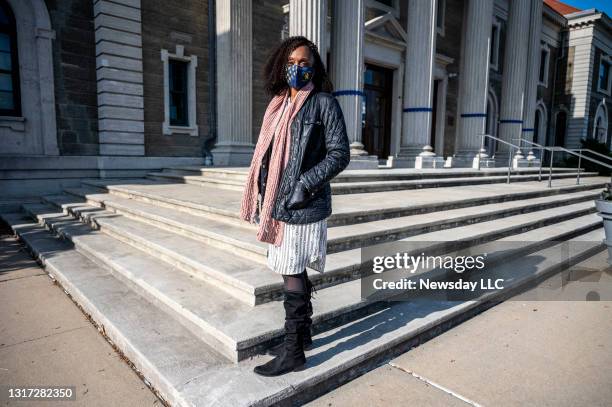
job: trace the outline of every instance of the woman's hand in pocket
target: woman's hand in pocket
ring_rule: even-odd
[[[291,210],[301,209],[305,208],[313,196],[302,181],[298,181],[295,186],[289,199],[287,202],[287,208]]]

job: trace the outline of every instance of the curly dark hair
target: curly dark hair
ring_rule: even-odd
[[[294,50],[299,47],[304,45],[308,47],[314,60],[313,68],[314,72],[312,80],[316,91],[333,92],[333,85],[329,79],[316,45],[305,37],[301,36],[293,36],[282,41],[276,49],[269,55],[263,71],[264,87],[267,93],[271,96],[279,95],[289,88],[285,76],[285,69],[289,57]]]

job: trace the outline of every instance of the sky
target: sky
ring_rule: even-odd
[[[612,17],[612,0],[560,0],[563,2],[570,5],[580,9],[587,9],[594,8],[598,10],[606,13],[607,15]]]

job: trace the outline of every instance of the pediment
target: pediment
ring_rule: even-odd
[[[366,22],[365,25],[366,31],[379,37],[401,42],[406,43],[407,39],[407,35],[395,17],[390,13],[385,13]]]

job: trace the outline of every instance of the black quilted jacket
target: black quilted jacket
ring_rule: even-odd
[[[272,214],[273,219],[293,224],[300,224],[316,222],[330,216],[332,212],[330,180],[346,168],[350,160],[350,151],[344,118],[340,106],[334,97],[329,93],[312,91],[293,121],[290,130],[291,137],[289,161],[283,172]],[[304,209],[287,210],[286,204],[298,180],[302,181],[310,192],[312,198]],[[265,191],[269,153],[262,161],[261,175],[259,182],[260,192]]]

